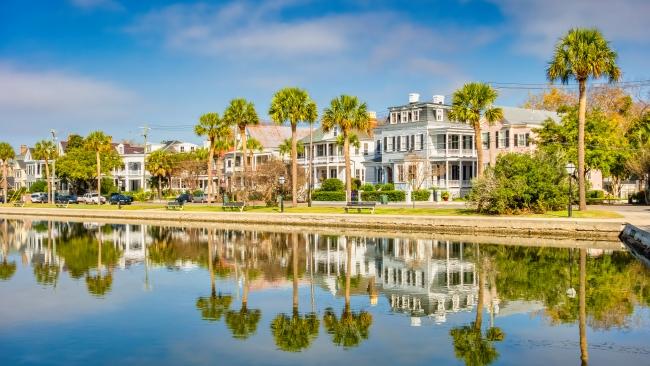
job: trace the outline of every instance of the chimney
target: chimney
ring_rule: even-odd
[[[445,95],[433,95],[433,103],[436,104],[444,104],[445,97],[443,96]]]
[[[377,118],[377,113],[374,111],[368,111],[368,113],[369,119],[374,120],[378,119]]]
[[[28,149],[27,145],[20,145],[20,153],[21,155],[25,155]]]
[[[419,97],[421,96],[417,93],[410,93],[409,96],[409,103],[415,103],[419,102]]]

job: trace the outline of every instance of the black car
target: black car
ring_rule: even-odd
[[[108,201],[111,205],[119,204],[124,205],[130,205],[132,201],[132,198],[128,196],[121,194],[112,194]]]
[[[57,194],[55,198],[55,203],[70,204],[76,204],[78,203],[76,195],[59,195]]]
[[[184,204],[188,202],[192,202],[192,195],[188,193],[182,193],[184,194],[180,194],[176,199],[177,202],[181,204]]]

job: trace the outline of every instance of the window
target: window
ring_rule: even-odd
[[[446,135],[439,134],[437,135],[436,136],[436,149],[441,150],[445,150],[446,148]]]
[[[390,114],[390,118],[389,122],[390,124],[394,124],[398,122],[399,117],[399,113],[397,112],[391,112]]]
[[[443,118],[444,114],[443,109],[436,109],[435,113],[436,117],[436,121],[443,121]]]
[[[460,178],[460,169],[459,165],[451,165],[451,179],[454,180],[459,180]]]
[[[481,134],[482,140],[482,147],[485,151],[485,149],[489,149],[490,144],[490,136],[489,132],[485,132]]]
[[[409,181],[415,180],[417,177],[417,166],[414,164],[412,164],[408,166],[408,177]]]
[[[474,137],[465,135],[463,136],[462,137],[462,149],[469,150],[471,150],[473,147],[473,138]]]
[[[459,135],[451,135],[451,144],[450,148],[453,149],[458,150],[459,148]]]
[[[497,149],[500,148],[500,135],[499,131],[495,131],[495,137],[496,147]]]
[[[405,123],[409,121],[407,119],[408,115],[408,112],[406,111],[402,111],[401,114],[401,123]]]
[[[355,169],[354,176],[354,178],[359,178],[360,174],[360,169]]]
[[[316,155],[319,157],[325,156],[325,145],[320,144],[316,146]]]
[[[418,109],[414,110],[413,109],[412,116],[412,120],[415,121],[419,121],[420,119],[420,110]]]
[[[363,146],[363,154],[364,156],[368,155],[368,152],[369,148],[368,143],[364,143]]]
[[[503,130],[501,131],[496,131],[496,136],[497,148],[505,148],[509,147],[509,130]]]
[[[334,144],[330,144],[328,145],[329,149],[328,154],[329,156],[333,156],[335,155],[334,152]]]
[[[402,141],[401,136],[397,136],[397,141],[395,150],[397,151],[401,151],[401,149]]]
[[[360,151],[358,147],[355,147],[354,154],[356,156],[358,156]]]
[[[241,158],[240,156],[236,156],[235,159],[235,167],[239,167],[241,164]]]
[[[330,170],[330,178],[337,178],[337,169],[335,168],[331,169]]]
[[[180,146],[180,151],[181,153],[185,152],[185,147],[184,146]]]
[[[385,150],[388,152],[392,152],[394,147],[395,137],[387,138],[385,136]]]
[[[424,141],[424,134],[418,134],[417,137],[416,141],[415,150],[417,150],[419,151],[423,149]]]
[[[335,136],[335,138],[338,134],[338,127],[334,127],[333,132],[333,136]]]
[[[530,134],[527,133],[523,134],[515,134],[514,137],[514,146],[517,147],[522,147],[529,146],[529,135]]]
[[[404,169],[403,165],[397,165],[397,169],[398,175],[397,179],[399,182],[403,182],[404,180]]]

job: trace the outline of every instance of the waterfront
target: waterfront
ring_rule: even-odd
[[[0,221],[2,252],[0,287],[0,364],[211,364],[330,364],[334,362],[365,364],[519,364],[524,357],[528,364],[571,364],[588,355],[588,364],[645,364],[650,354],[650,271],[622,248],[546,247],[542,238],[536,246],[476,244],[464,237],[460,240],[433,234],[418,236],[378,234],[335,235],[303,230],[299,232],[246,231],[227,227],[181,227],[89,222],[58,222],[23,219]]]

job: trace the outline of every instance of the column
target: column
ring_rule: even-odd
[[[448,184],[449,178],[449,162],[447,159],[445,162],[446,171],[445,172],[445,187],[448,188],[449,186],[449,182]]]

